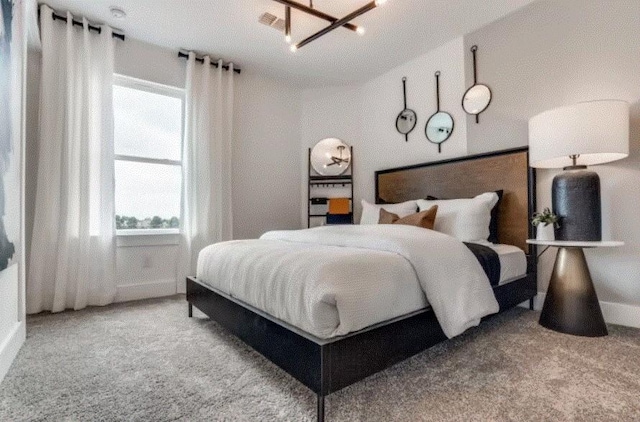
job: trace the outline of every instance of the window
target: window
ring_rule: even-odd
[[[183,90],[164,86],[134,79],[117,76],[113,87],[115,168],[115,197],[116,227],[119,234],[151,234],[178,233],[180,226],[182,177],[181,168],[183,112]]]

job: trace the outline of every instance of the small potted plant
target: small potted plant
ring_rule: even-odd
[[[554,233],[554,229],[559,227],[559,217],[555,214],[547,207],[540,213],[534,213],[531,224],[536,228],[536,239],[546,241],[553,241],[555,238]]]

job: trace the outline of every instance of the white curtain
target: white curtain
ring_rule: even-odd
[[[67,12],[67,23],[52,20],[52,10],[44,4],[41,9],[42,62],[40,96],[40,131],[36,203],[29,271],[27,279],[27,313],[35,313],[45,310],[57,312],[67,309],[80,309],[90,305],[105,305],[113,301],[115,294],[114,168],[112,90],[114,59],[114,42],[111,28],[102,25],[100,33],[89,31],[87,21],[83,19],[83,27],[72,25],[73,16]]]
[[[204,63],[197,63],[195,54],[191,52],[187,62],[186,83],[185,134],[183,152],[183,230],[180,265],[178,276],[179,285],[183,290],[186,276],[195,275],[197,256],[201,249],[209,244],[232,239],[231,157],[233,130],[234,76],[233,64],[229,64],[228,71],[223,69],[223,62],[219,60],[217,68],[212,66],[210,57],[204,57]]]

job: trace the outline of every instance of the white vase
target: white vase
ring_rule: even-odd
[[[536,239],[542,241],[551,241],[555,240],[554,229],[554,224],[548,224],[546,225],[542,223],[536,226]]]

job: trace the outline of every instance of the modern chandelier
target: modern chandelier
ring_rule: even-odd
[[[272,0],[285,6],[285,18],[284,27],[285,39],[287,43],[291,44],[290,49],[294,52],[315,40],[340,27],[344,27],[362,36],[365,32],[363,27],[352,24],[351,21],[369,11],[385,3],[388,0],[375,0],[348,14],[342,18],[337,18],[313,8],[313,1],[311,0],[309,6],[297,2],[292,0]],[[300,41],[292,44],[291,29],[292,18],[291,13],[291,8],[301,11],[310,15],[330,22],[330,25]]]

